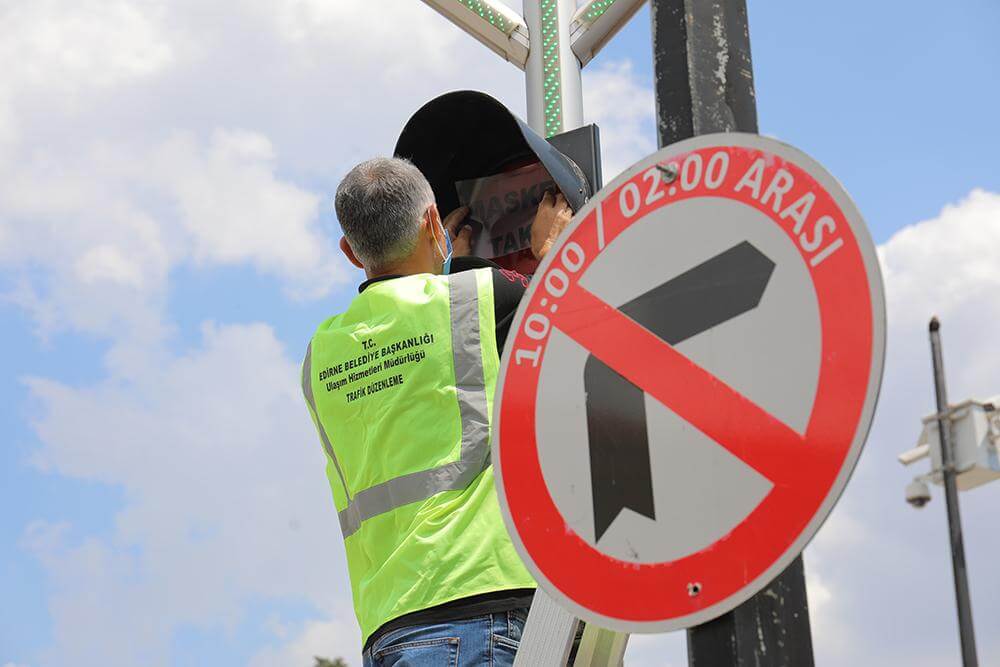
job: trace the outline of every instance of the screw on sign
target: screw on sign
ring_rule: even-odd
[[[628,170],[583,208],[536,274],[516,318],[502,364],[495,408],[494,462],[504,517],[518,551],[545,590],[579,617],[602,626],[632,632],[658,632],[693,626],[730,610],[765,586],[804,548],[835,504],[860,454],[875,407],[884,357],[884,300],[874,247],[857,211],[839,184],[816,163],[792,147],[754,135],[726,134],[697,137],[665,148]]]

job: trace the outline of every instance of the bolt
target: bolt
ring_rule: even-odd
[[[690,597],[695,597],[700,594],[701,590],[701,582],[692,582],[687,584],[687,590]]]
[[[664,183],[670,183],[677,179],[678,169],[676,163],[671,163],[666,165],[657,164],[656,167],[661,173],[661,178]]]

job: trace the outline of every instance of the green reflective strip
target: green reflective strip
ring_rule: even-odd
[[[462,436],[459,461],[397,477],[358,492],[338,514],[344,538],[354,535],[365,520],[411,503],[427,499],[441,492],[464,489],[489,465],[489,422],[480,336],[479,300],[476,271],[466,271],[449,277],[449,298],[453,357]],[[328,453],[341,473],[336,458],[321,427],[321,436]],[[307,399],[315,411],[310,387]]]
[[[479,0],[459,0],[460,4],[468,8],[482,18],[482,19],[506,34],[509,34],[512,30],[513,26],[503,15],[493,10],[490,6],[485,4]]]
[[[333,463],[345,493],[348,503],[351,501],[351,496],[338,460],[317,412],[313,392],[311,378],[312,343],[310,340],[303,364],[301,381],[304,395],[308,405],[313,414],[317,428],[319,432],[324,449]]]
[[[545,133],[546,137],[550,137],[563,131],[563,118],[561,86],[561,68],[559,52],[558,0],[540,0],[541,26],[541,43],[543,67],[543,98]]]

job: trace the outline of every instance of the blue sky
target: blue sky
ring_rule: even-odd
[[[944,202],[955,201],[975,186],[996,189],[1000,183],[1000,171],[991,168],[990,156],[1000,142],[989,130],[990,111],[1000,100],[1000,92],[994,84],[1000,49],[994,34],[1000,23],[1000,6],[989,2],[966,1],[950,4],[945,28],[939,6],[929,2],[870,2],[812,3],[750,1],[748,8],[760,131],[806,150],[841,180],[865,215],[876,242],[883,242],[900,226],[935,216]],[[629,58],[644,85],[652,86],[648,10],[642,10],[596,62]]]
[[[330,196],[345,171],[362,158],[390,151],[405,120],[424,101],[451,88],[484,88],[523,114],[523,80],[518,73],[415,0],[344,4],[312,0],[234,3],[43,1],[0,8],[0,57],[12,67],[0,85],[0,314],[5,355],[0,356],[0,576],[7,604],[0,607],[0,665],[305,665],[314,652],[356,657],[356,635],[322,457],[295,388],[297,362],[314,325],[349,301],[359,276],[338,257]],[[807,552],[818,665],[934,665],[956,662],[957,644],[941,493],[919,514],[902,503],[902,488],[913,474],[895,464],[894,455],[912,445],[931,401],[924,327],[932,311],[942,314],[952,397],[1000,394],[1000,354],[996,347],[1000,277],[1000,142],[992,125],[1000,102],[995,63],[1000,62],[1000,7],[986,0],[954,2],[814,3],[750,0],[750,25],[761,132],[798,146],[823,163],[851,192],[880,246],[889,304],[890,340],[883,399],[871,439],[843,502]],[[606,178],[654,148],[648,11],[642,10],[586,70],[585,112],[602,125]],[[962,495],[982,664],[1000,660],[988,619],[1000,612],[1000,588],[993,561],[1000,539],[992,536],[1000,484]],[[629,664],[684,665],[682,636],[633,639]]]

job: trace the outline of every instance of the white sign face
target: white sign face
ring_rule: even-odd
[[[842,492],[866,437],[880,384],[884,345],[884,304],[875,251],[861,219],[846,193],[820,166],[792,147],[753,135],[728,134],[697,137],[662,150],[625,172],[586,206],[540,266],[517,315],[503,360],[495,407],[494,462],[505,519],[519,552],[544,589],[585,621],[630,632],[667,631],[698,624],[734,608],[777,576],[812,538]]]

